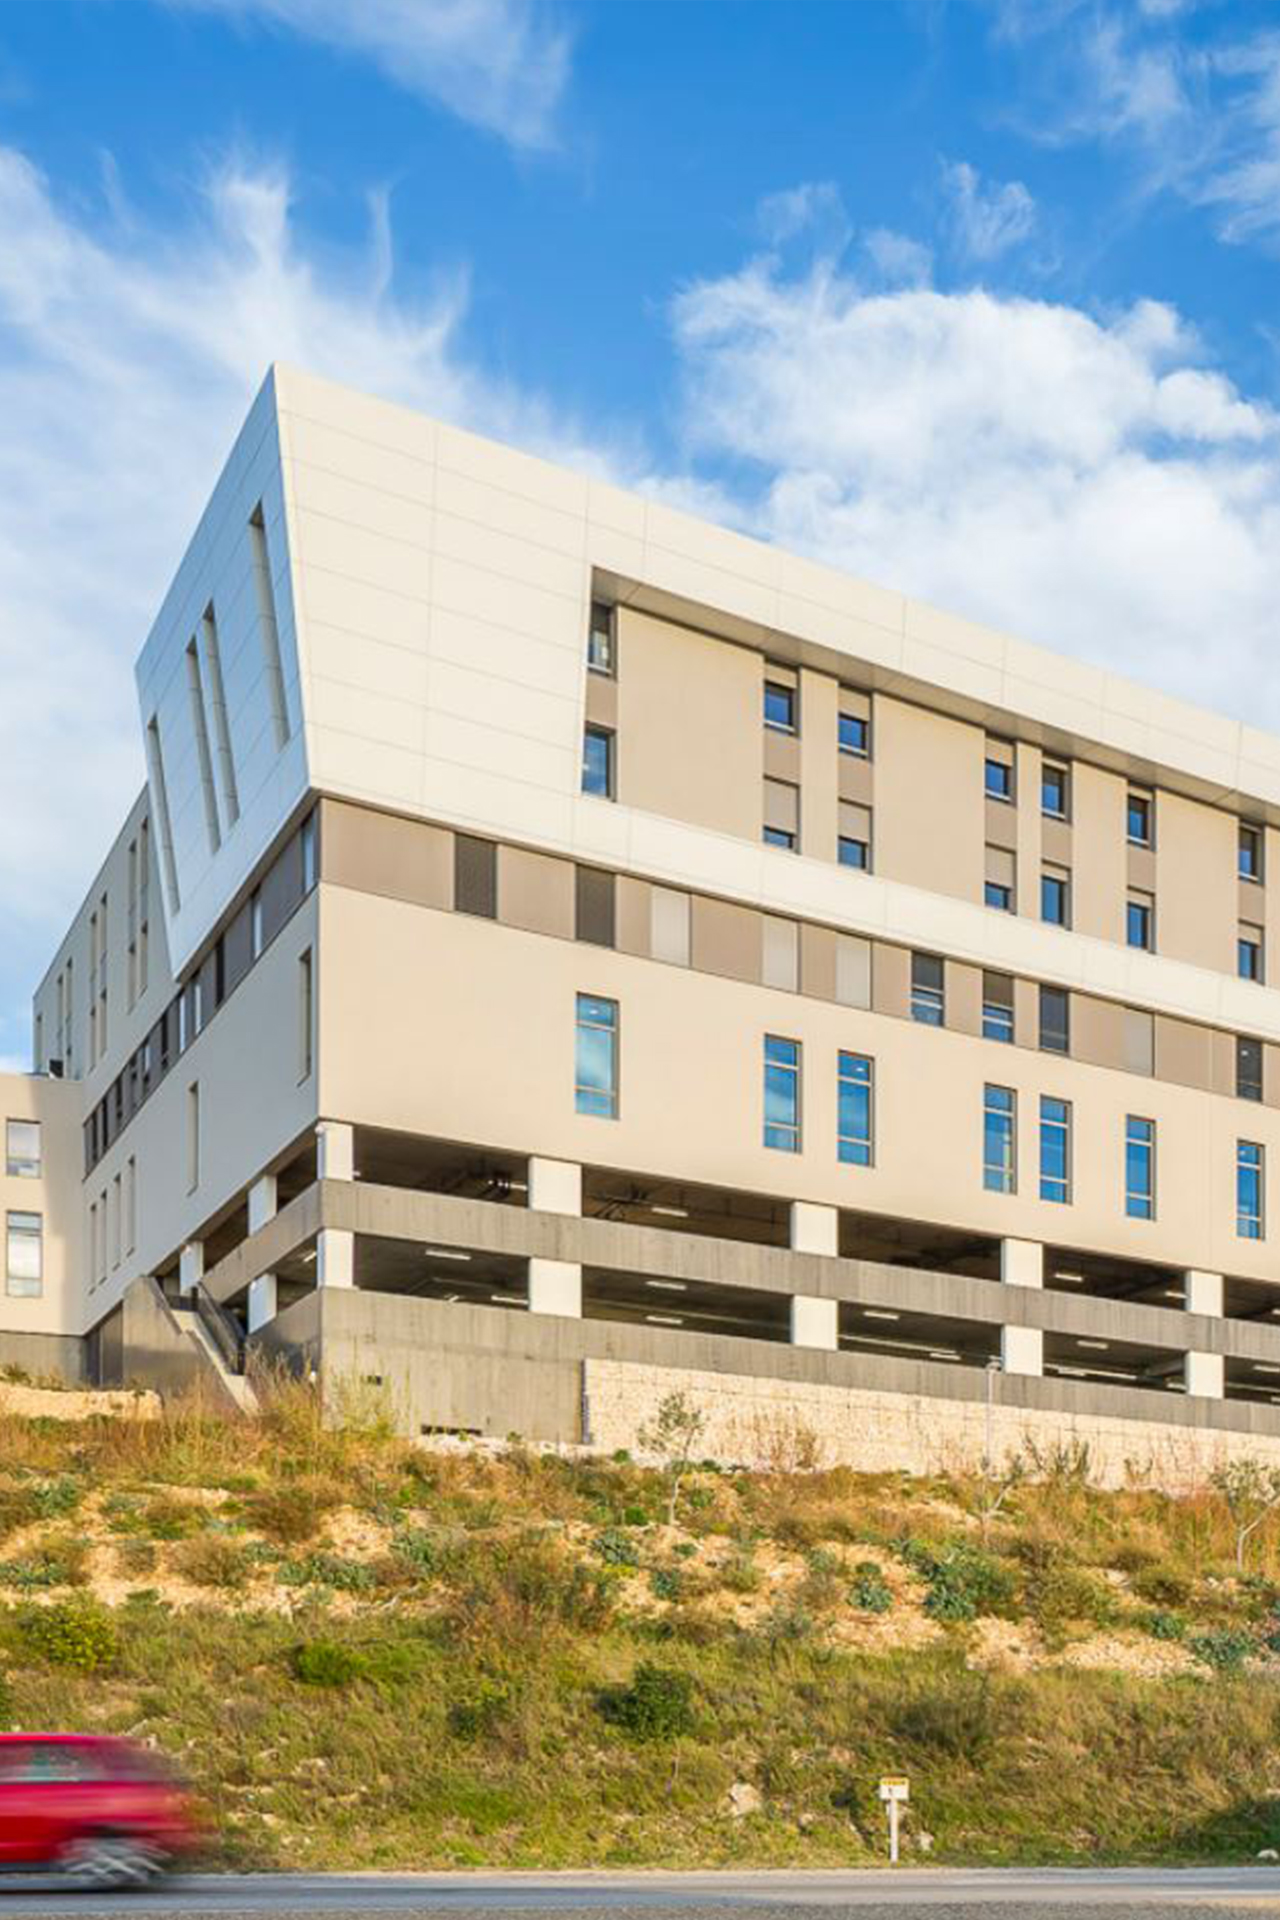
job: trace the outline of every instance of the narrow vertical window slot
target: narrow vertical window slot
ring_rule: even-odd
[[[260,502],[250,518],[249,530],[268,698],[271,707],[277,750],[282,749],[290,737],[278,627],[263,509]]]
[[[237,823],[240,812],[238,786],[229,728],[229,718],[226,703],[215,609],[211,601],[204,614],[202,621],[202,638],[209,693],[211,714],[226,827],[228,831]]]
[[[163,757],[157,717],[153,716],[147,726],[147,752],[151,785],[154,793],[161,862],[170,910],[176,913],[181,906],[174,855],[171,822]]]
[[[216,855],[221,843],[221,839],[206,713],[203,680],[197,644],[194,638],[188,644],[186,652],[188,686],[193,729],[196,742],[199,772],[210,852]]]

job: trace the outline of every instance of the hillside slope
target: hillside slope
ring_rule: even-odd
[[[800,1446],[767,1474],[692,1468],[675,1491],[663,1469],[500,1447],[407,1448],[365,1407],[326,1422],[307,1389],[276,1385],[256,1421],[227,1422],[191,1404],[150,1420],[103,1418],[72,1424],[0,1412],[0,1652],[6,1724],[127,1731],[177,1755],[212,1804],[228,1863],[316,1867],[854,1864],[883,1857],[880,1773],[910,1774],[909,1850],[941,1861],[1242,1858],[1280,1842],[1280,1529],[1268,1513],[1239,1547],[1237,1530],[1262,1509],[1208,1488],[1174,1499],[1142,1487],[1104,1494],[1089,1486],[1087,1457],[1021,1463],[996,1484],[802,1471]]]

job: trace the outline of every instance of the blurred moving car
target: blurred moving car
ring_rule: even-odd
[[[74,1734],[0,1733],[0,1873],[55,1873],[90,1888],[142,1886],[190,1853],[202,1837],[201,1824],[190,1792],[165,1757],[124,1738]]]

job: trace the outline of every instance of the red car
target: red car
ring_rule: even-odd
[[[87,1886],[141,1886],[189,1853],[203,1836],[192,1798],[168,1762],[151,1750],[121,1738],[72,1734],[14,1733],[0,1735],[0,1873],[57,1873]]]

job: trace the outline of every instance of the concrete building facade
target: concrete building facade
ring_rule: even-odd
[[[681,1386],[704,1401],[717,1448],[745,1458],[782,1424],[813,1425],[834,1456],[914,1464],[1021,1434],[1047,1446],[1085,1437],[1112,1463],[1280,1450],[1280,1277],[1268,1204],[1280,1139],[1280,828],[1280,739],[395,407],[277,367],[257,399],[137,662],[147,780],[34,998],[34,1075],[0,1082],[18,1146],[4,1176],[9,1260],[0,1357],[116,1380],[161,1348],[237,1369],[244,1345],[385,1386],[407,1425],[627,1445],[661,1393]]]

